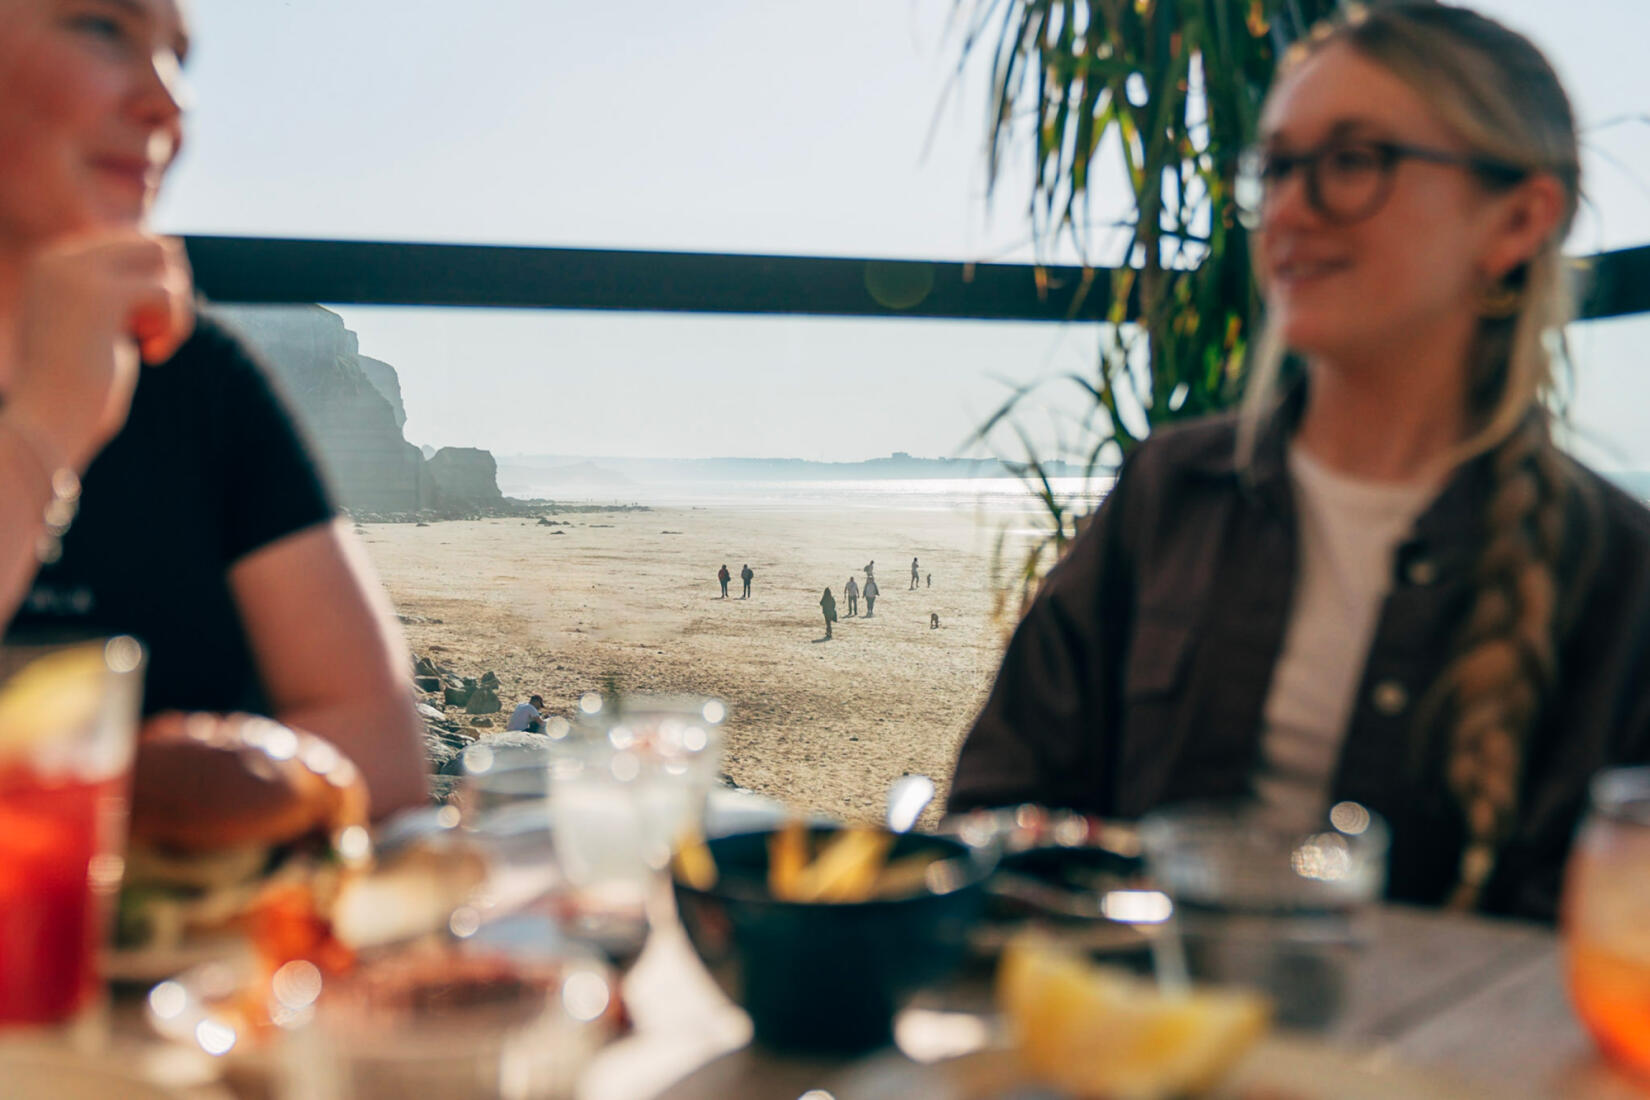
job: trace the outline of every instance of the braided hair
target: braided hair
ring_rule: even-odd
[[[1448,458],[1452,466],[1482,457],[1489,476],[1480,543],[1472,571],[1473,595],[1447,663],[1417,711],[1422,733],[1443,729],[1445,778],[1461,814],[1466,836],[1451,906],[1474,909],[1515,824],[1529,741],[1557,687],[1557,649],[1565,618],[1555,577],[1565,546],[1569,504],[1586,489],[1553,441],[1554,342],[1570,317],[1572,299],[1561,249],[1580,199],[1579,155],[1573,109],[1550,63],[1529,40],[1481,14],[1431,0],[1399,0],[1369,8],[1354,6],[1298,44],[1284,62],[1284,70],[1332,44],[1345,44],[1416,88],[1477,154],[1559,180],[1567,202],[1558,225],[1543,246],[1487,297],[1467,366],[1469,435]],[[1274,404],[1284,348],[1269,336],[1259,343],[1247,389],[1239,452],[1251,456],[1259,422]],[[1518,181],[1484,176],[1488,189],[1511,187]]]

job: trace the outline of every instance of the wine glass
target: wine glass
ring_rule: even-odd
[[[550,901],[567,931],[602,950],[622,972],[634,963],[646,940],[648,928],[670,905],[663,872],[677,843],[702,831],[705,803],[717,776],[727,707],[719,700],[695,696],[625,695],[607,699],[592,695],[580,701],[581,716],[572,735],[550,746],[548,815],[561,885]]]
[[[1578,1015],[1608,1059],[1636,1073],[1650,1076],[1650,766],[1602,771],[1591,783],[1589,811],[1578,836],[1567,867],[1563,906],[1563,937],[1569,994]]]

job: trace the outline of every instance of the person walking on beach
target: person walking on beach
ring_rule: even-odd
[[[854,617],[857,613],[857,606],[860,590],[855,580],[850,576],[847,581],[844,590],[848,605],[847,616]]]
[[[825,622],[826,633],[825,638],[829,640],[832,636],[832,625],[837,619],[836,604],[831,591],[827,586],[824,590],[820,603]]]
[[[932,576],[929,572],[926,576],[926,585],[928,588],[932,588]]]
[[[873,577],[869,576],[862,590],[867,606],[865,617],[872,617],[874,613],[874,602],[879,593],[879,589]]]
[[[920,574],[918,561],[918,557],[913,557],[911,565],[910,580],[910,584],[908,590],[914,590],[918,588],[920,579]]]
[[[725,563],[720,568],[717,575],[721,589],[721,598],[724,599],[728,598],[728,586],[731,579],[731,575]]]
[[[863,569],[868,581],[871,579],[874,573],[874,560],[871,560]]]
[[[743,565],[740,575],[742,581],[743,589],[741,599],[749,598],[751,594],[751,585],[754,574],[748,563]]]

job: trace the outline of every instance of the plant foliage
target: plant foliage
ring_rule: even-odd
[[[1216,411],[1235,401],[1257,308],[1249,253],[1232,198],[1237,156],[1255,138],[1262,101],[1283,50],[1335,7],[1335,0],[957,0],[963,66],[985,54],[989,83],[986,155],[990,190],[1008,173],[1025,172],[1032,186],[1027,215],[1039,260],[1072,249],[1090,273],[1089,288],[1110,298],[1095,370],[1064,375],[1084,401],[1082,438],[1075,449],[1088,479],[1106,478],[1154,424]],[[1035,547],[1019,570],[1022,601],[1075,533],[1088,493],[1072,502],[1055,492],[1025,432],[1019,434],[1027,456],[1016,468],[1048,513],[1050,537]],[[979,440],[1013,418],[1030,389],[1021,387],[978,429]],[[1096,202],[1128,210],[1120,222],[1097,227],[1092,212]],[[1108,280],[1094,277],[1100,251],[1110,252],[1115,266]]]

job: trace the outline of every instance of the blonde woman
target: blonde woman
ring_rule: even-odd
[[[1650,513],[1554,448],[1548,404],[1554,342],[1569,309],[1560,252],[1580,197],[1576,129],[1569,102],[1550,65],[1526,39],[1467,9],[1415,2],[1386,5],[1323,28],[1286,60],[1263,111],[1260,140],[1239,181],[1268,314],[1269,347],[1256,355],[1244,412],[1156,433],[1132,458],[1092,525],[1048,581],[1012,640],[994,689],[961,751],[949,803],[955,809],[1032,800],[1128,818],[1180,799],[1242,797],[1301,811],[1355,799],[1386,815],[1393,829],[1389,891],[1397,899],[1551,918],[1567,848],[1591,773],[1610,763],[1650,760]],[[1305,367],[1280,369],[1285,349]]]
[[[378,815],[424,801],[426,785],[420,726],[408,688],[406,651],[385,599],[347,527],[338,522],[309,455],[260,367],[229,333],[194,315],[191,279],[181,246],[149,230],[147,217],[183,137],[182,70],[190,39],[178,0],[0,0],[0,416],[0,619],[13,637],[57,637],[88,632],[135,633],[150,647],[145,706],[151,736],[179,730],[185,713],[264,713],[332,739],[362,769]]]

